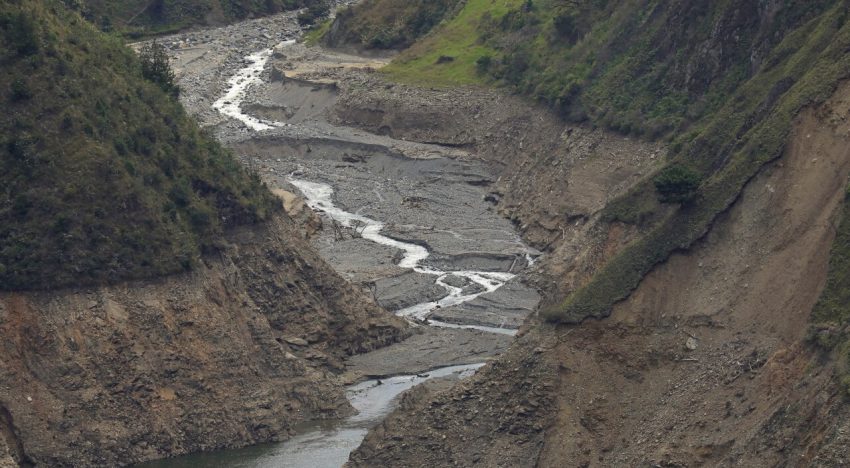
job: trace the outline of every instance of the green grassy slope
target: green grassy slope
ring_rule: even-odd
[[[739,85],[750,78],[784,35],[827,10],[835,1],[824,0],[784,2],[773,11],[764,11],[758,2],[707,1],[593,0],[467,0],[458,14],[430,35],[403,53],[386,71],[400,79],[430,84],[491,83],[504,85],[549,104],[569,120],[588,121],[626,133],[646,134],[656,137],[686,130],[688,125],[717,110]],[[366,7],[378,4],[377,0],[365,0],[359,11],[361,24],[380,22],[381,16]],[[440,56],[454,59],[440,62]]]
[[[0,95],[5,111],[0,116],[0,286],[2,290],[43,288],[100,283],[166,274],[189,269],[204,250],[213,249],[224,227],[261,221],[280,205],[254,175],[248,174],[224,149],[198,129],[176,100],[142,77],[139,61],[118,39],[102,34],[57,0],[0,2]]]
[[[433,34],[428,36],[408,49],[383,70],[396,79],[420,84],[441,85],[474,84],[484,82],[484,77],[477,72],[476,61],[481,57],[494,55],[496,45],[483,40],[480,36],[481,26],[487,18],[496,20],[505,16],[514,8],[519,8],[522,4],[522,0],[467,0],[462,9]]]

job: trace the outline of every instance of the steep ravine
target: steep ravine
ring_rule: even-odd
[[[478,369],[487,359],[503,351],[539,297],[516,276],[540,254],[524,245],[508,222],[493,210],[484,187],[493,181],[492,168],[453,148],[408,142],[328,123],[323,112],[337,101],[336,84],[283,77],[286,70],[335,68],[351,59],[363,68],[368,62],[356,57],[332,54],[322,57],[290,41],[269,41],[265,49],[257,47],[266,23],[290,24],[285,16],[214,30],[206,30],[163,40],[172,50],[188,107],[200,109],[196,115],[234,149],[246,164],[258,170],[272,187],[294,206],[305,202],[321,214],[323,227],[313,241],[322,255],[338,272],[373,295],[378,303],[417,324],[414,336],[397,345],[346,360],[344,380],[357,383],[347,389],[350,402],[360,413],[334,423],[300,426],[299,435],[285,443],[233,451],[209,453],[160,462],[150,466],[192,466],[209,463],[240,463],[252,466],[341,466],[366,432],[392,408],[398,394],[416,383]],[[316,224],[307,219],[303,229]],[[204,110],[207,104],[216,114]],[[239,35],[227,34],[237,28]]]
[[[371,70],[374,61],[291,43],[298,30],[289,14],[164,38],[175,57],[187,107],[285,200],[288,212],[265,227],[232,231],[220,255],[209,257],[197,272],[162,280],[86,290],[0,295],[0,330],[8,337],[0,362],[0,465],[27,458],[49,465],[114,465],[194,451],[210,452],[161,462],[153,466],[339,466],[365,434],[364,443],[351,454],[349,466],[694,466],[835,465],[846,459],[847,410],[828,363],[804,341],[810,312],[825,282],[829,252],[850,169],[850,87],[842,87],[827,104],[799,114],[785,156],[764,168],[700,242],[656,267],[607,319],[566,327],[541,323],[533,313],[539,298],[528,277],[555,299],[585,283],[599,265],[639,234],[637,227],[601,221],[601,208],[664,164],[664,146],[569,124],[518,98],[483,89],[426,89],[387,82]],[[374,303],[417,319],[408,325],[376,308]],[[285,439],[289,442],[216,452],[211,450]],[[418,382],[451,375],[450,382],[435,381],[395,398]]]
[[[398,410],[373,430],[350,460],[352,466],[649,466],[819,464],[832,467],[846,457],[846,430],[838,421],[847,413],[829,363],[804,341],[809,314],[824,282],[829,248],[848,173],[847,89],[843,87],[826,105],[800,113],[784,157],[764,168],[696,246],[673,256],[648,274],[630,298],[617,305],[610,319],[560,327],[530,321],[507,353],[450,390],[420,388],[403,398]],[[305,114],[274,100],[312,87],[308,105],[330,110],[330,121],[300,127],[271,129],[261,138],[245,138],[222,126],[218,130],[238,144],[248,159],[284,187],[288,174],[327,184],[340,192],[335,202],[348,212],[387,223],[394,239],[411,240],[412,233],[428,233],[428,246],[442,230],[407,219],[384,206],[389,190],[372,172],[402,179],[410,175],[391,160],[400,155],[439,154],[441,144],[469,157],[486,160],[487,176],[473,180],[467,167],[458,173],[472,185],[485,188],[486,201],[511,218],[525,239],[548,254],[540,264],[539,284],[556,299],[584,284],[597,267],[639,234],[638,227],[601,222],[600,209],[634,184],[647,178],[664,163],[665,147],[583,127],[567,125],[533,105],[495,91],[476,89],[426,89],[390,83],[350,57],[328,67],[304,67],[305,61],[329,59],[326,53],[296,48],[275,50],[271,83],[252,96],[251,108],[264,118],[293,124]],[[377,286],[400,257],[389,260],[345,232],[337,239],[316,242],[339,271],[360,284]],[[395,206],[435,205],[433,197],[400,197]],[[425,191],[419,181],[402,186]],[[364,254],[355,261],[350,251],[361,249]],[[439,293],[424,289],[421,298]]]

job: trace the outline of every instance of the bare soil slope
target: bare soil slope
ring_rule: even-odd
[[[117,466],[164,456],[287,438],[293,425],[305,420],[343,415],[350,411],[342,386],[329,371],[341,367],[340,358],[391,343],[404,336],[405,323],[382,310],[338,276],[309,247],[291,220],[283,215],[264,227],[233,231],[218,256],[210,257],[193,273],[158,280],[91,289],[0,294],[0,410],[0,434],[18,462],[32,462],[46,466]]]
[[[373,432],[352,456],[352,466],[431,466],[451,464],[485,466],[586,466],[695,465],[792,466],[817,462],[830,466],[848,455],[835,416],[845,411],[829,365],[805,343],[809,315],[825,281],[830,248],[850,166],[850,125],[850,87],[844,85],[827,104],[800,114],[785,156],[755,177],[735,204],[692,251],[677,254],[649,274],[630,298],[617,305],[611,318],[570,327],[535,326],[502,358],[454,389],[432,395],[421,395]],[[567,239],[548,260],[593,266],[585,257],[604,258],[606,248],[616,249],[623,237],[615,225],[596,237],[601,254],[590,255],[584,239]],[[570,289],[588,276],[581,273],[558,278]],[[532,208],[520,208],[521,213],[539,212],[540,201]]]

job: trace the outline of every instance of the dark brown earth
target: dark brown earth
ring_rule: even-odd
[[[330,370],[341,369],[342,357],[393,343],[406,335],[406,324],[377,307],[374,302],[335,274],[302,239],[301,228],[285,215],[266,225],[232,232],[219,254],[208,257],[198,271],[160,280],[81,290],[0,295],[0,400],[0,435],[15,459],[45,466],[116,466],[164,456],[288,438],[293,425],[309,419],[336,417],[351,411],[341,384]]]

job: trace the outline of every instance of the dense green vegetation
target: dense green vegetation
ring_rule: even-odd
[[[680,165],[671,165],[660,172],[653,180],[660,202],[665,203],[690,203],[694,201],[700,184],[700,175],[696,172]]]
[[[304,9],[298,16],[297,19],[300,25],[305,26],[313,26],[316,22],[328,17],[330,10],[330,5],[324,1],[318,1],[312,3],[309,7]]]
[[[180,90],[177,84],[175,75],[170,65],[170,60],[165,47],[155,41],[142,46],[139,52],[139,57],[141,65],[142,76],[158,85],[164,91],[168,94],[176,98],[179,94]]]
[[[348,8],[340,10],[328,34],[325,35],[325,43],[332,46],[347,45],[363,48],[386,49],[400,49],[410,46],[414,41],[427,33],[445,18],[450,16],[460,2],[459,0],[410,0],[402,2],[395,0],[375,0],[360,3]]]
[[[280,205],[254,175],[248,173],[211,138],[202,133],[176,100],[156,83],[144,78],[139,58],[116,38],[105,35],[57,0],[0,2],[0,94],[5,110],[0,117],[0,289],[30,289],[99,283],[166,274],[191,268],[203,251],[214,249],[223,229],[230,226],[261,221]]]
[[[263,16],[297,8],[326,5],[326,0],[65,0],[66,4],[74,5],[85,18],[105,31],[115,31],[135,37],[153,34],[164,34],[194,25],[221,24],[253,17]]]
[[[606,0],[467,0],[460,12],[433,34],[409,49],[385,70],[399,79],[430,84],[492,83],[507,86],[549,104],[570,121],[589,121],[618,131],[658,137],[685,131],[690,124],[718,110],[734,90],[751,76],[773,47],[788,33],[823,12],[836,1],[824,0],[785,2],[774,12],[768,12],[755,0],[742,2],[722,1],[662,2],[647,0],[624,1]],[[358,19],[348,21],[380,30],[382,17],[378,12],[391,9],[392,0],[368,0],[360,6]],[[451,61],[438,62],[439,57],[452,57]],[[394,2],[406,6],[409,2]]]

